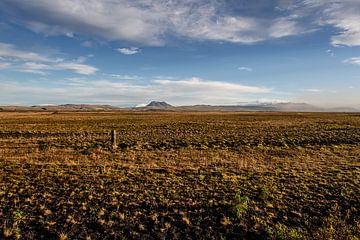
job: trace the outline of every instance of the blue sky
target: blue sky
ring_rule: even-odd
[[[152,100],[163,100],[175,105],[202,104],[238,104],[246,102],[304,102],[321,106],[343,106],[360,107],[360,0],[222,0],[65,0],[59,1],[37,0],[1,0],[0,5],[0,105],[25,105],[75,103],[106,104],[121,106],[133,106],[146,103]]]

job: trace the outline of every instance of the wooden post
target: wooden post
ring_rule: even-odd
[[[112,130],[111,132],[111,136],[112,148],[115,149],[117,148],[117,135],[116,130]]]

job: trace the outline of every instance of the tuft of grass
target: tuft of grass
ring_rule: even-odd
[[[258,188],[257,188],[256,192],[257,190],[256,196],[257,198],[263,201],[271,200],[275,197],[274,196],[269,189],[263,186],[262,186]]]
[[[68,240],[68,235],[67,234],[62,232],[62,233],[59,234],[59,240]]]
[[[241,195],[241,192],[237,192],[235,196],[233,210],[237,218],[240,219],[243,217],[248,210],[249,209],[249,205],[250,199],[245,195]]]
[[[4,238],[10,238],[14,233],[14,232],[13,228],[8,227],[7,225],[7,221],[5,221],[3,227],[3,234]]]

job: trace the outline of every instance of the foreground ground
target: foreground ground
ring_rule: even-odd
[[[60,112],[24,113],[5,113],[0,113],[0,238],[19,239],[354,239],[360,239],[360,114],[292,113],[144,113],[125,112],[103,113],[64,113]],[[109,132],[113,129],[117,129],[120,135],[117,149],[112,149]]]

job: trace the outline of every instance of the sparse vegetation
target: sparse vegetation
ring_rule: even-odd
[[[233,239],[360,239],[360,114],[296,113],[186,113],[88,112],[76,113],[56,112],[1,112],[0,120],[0,238],[13,239]],[[119,132],[117,149],[112,148],[109,132],[114,128]]]

